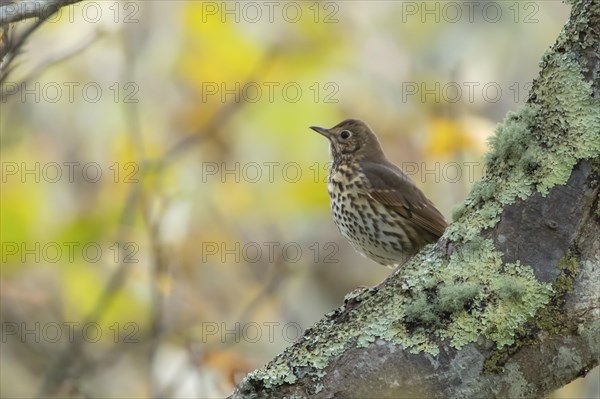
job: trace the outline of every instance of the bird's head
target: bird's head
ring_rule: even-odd
[[[357,161],[367,159],[377,158],[383,156],[383,152],[376,136],[365,122],[355,119],[347,119],[329,129],[315,126],[311,126],[310,128],[326,137],[330,143],[330,151],[334,161],[343,158],[350,158]]]

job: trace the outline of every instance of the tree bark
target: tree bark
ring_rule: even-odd
[[[600,179],[600,0],[573,0],[571,15],[554,46],[546,53],[526,104],[519,112],[509,114],[490,142],[490,151],[486,156],[486,176],[475,185],[461,210],[438,243],[425,249],[392,275],[381,287],[347,295],[345,303],[305,332],[304,336],[265,366],[247,375],[230,397],[235,398],[315,397],[320,398],[539,398],[585,374],[600,362],[600,205],[598,201]]]

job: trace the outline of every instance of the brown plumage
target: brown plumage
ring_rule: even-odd
[[[447,225],[442,215],[400,168],[387,160],[376,136],[366,124],[360,120],[348,119],[329,129],[318,127],[310,128],[325,136],[329,140],[332,159],[328,182],[328,188],[333,218],[341,233],[360,253],[380,264],[391,267],[402,264],[425,245],[436,241],[443,233]]]

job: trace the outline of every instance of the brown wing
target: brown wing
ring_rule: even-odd
[[[377,201],[392,208],[402,216],[412,220],[415,224],[437,237],[441,236],[446,228],[447,224],[442,214],[436,209],[434,205],[414,184],[399,168],[390,163],[381,163],[363,162],[361,165],[361,170],[367,178],[370,184],[368,191],[368,195]]]

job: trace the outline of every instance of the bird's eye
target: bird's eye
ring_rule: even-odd
[[[351,132],[349,130],[345,130],[343,131],[342,131],[340,135],[342,139],[346,139],[350,137],[351,136]]]

